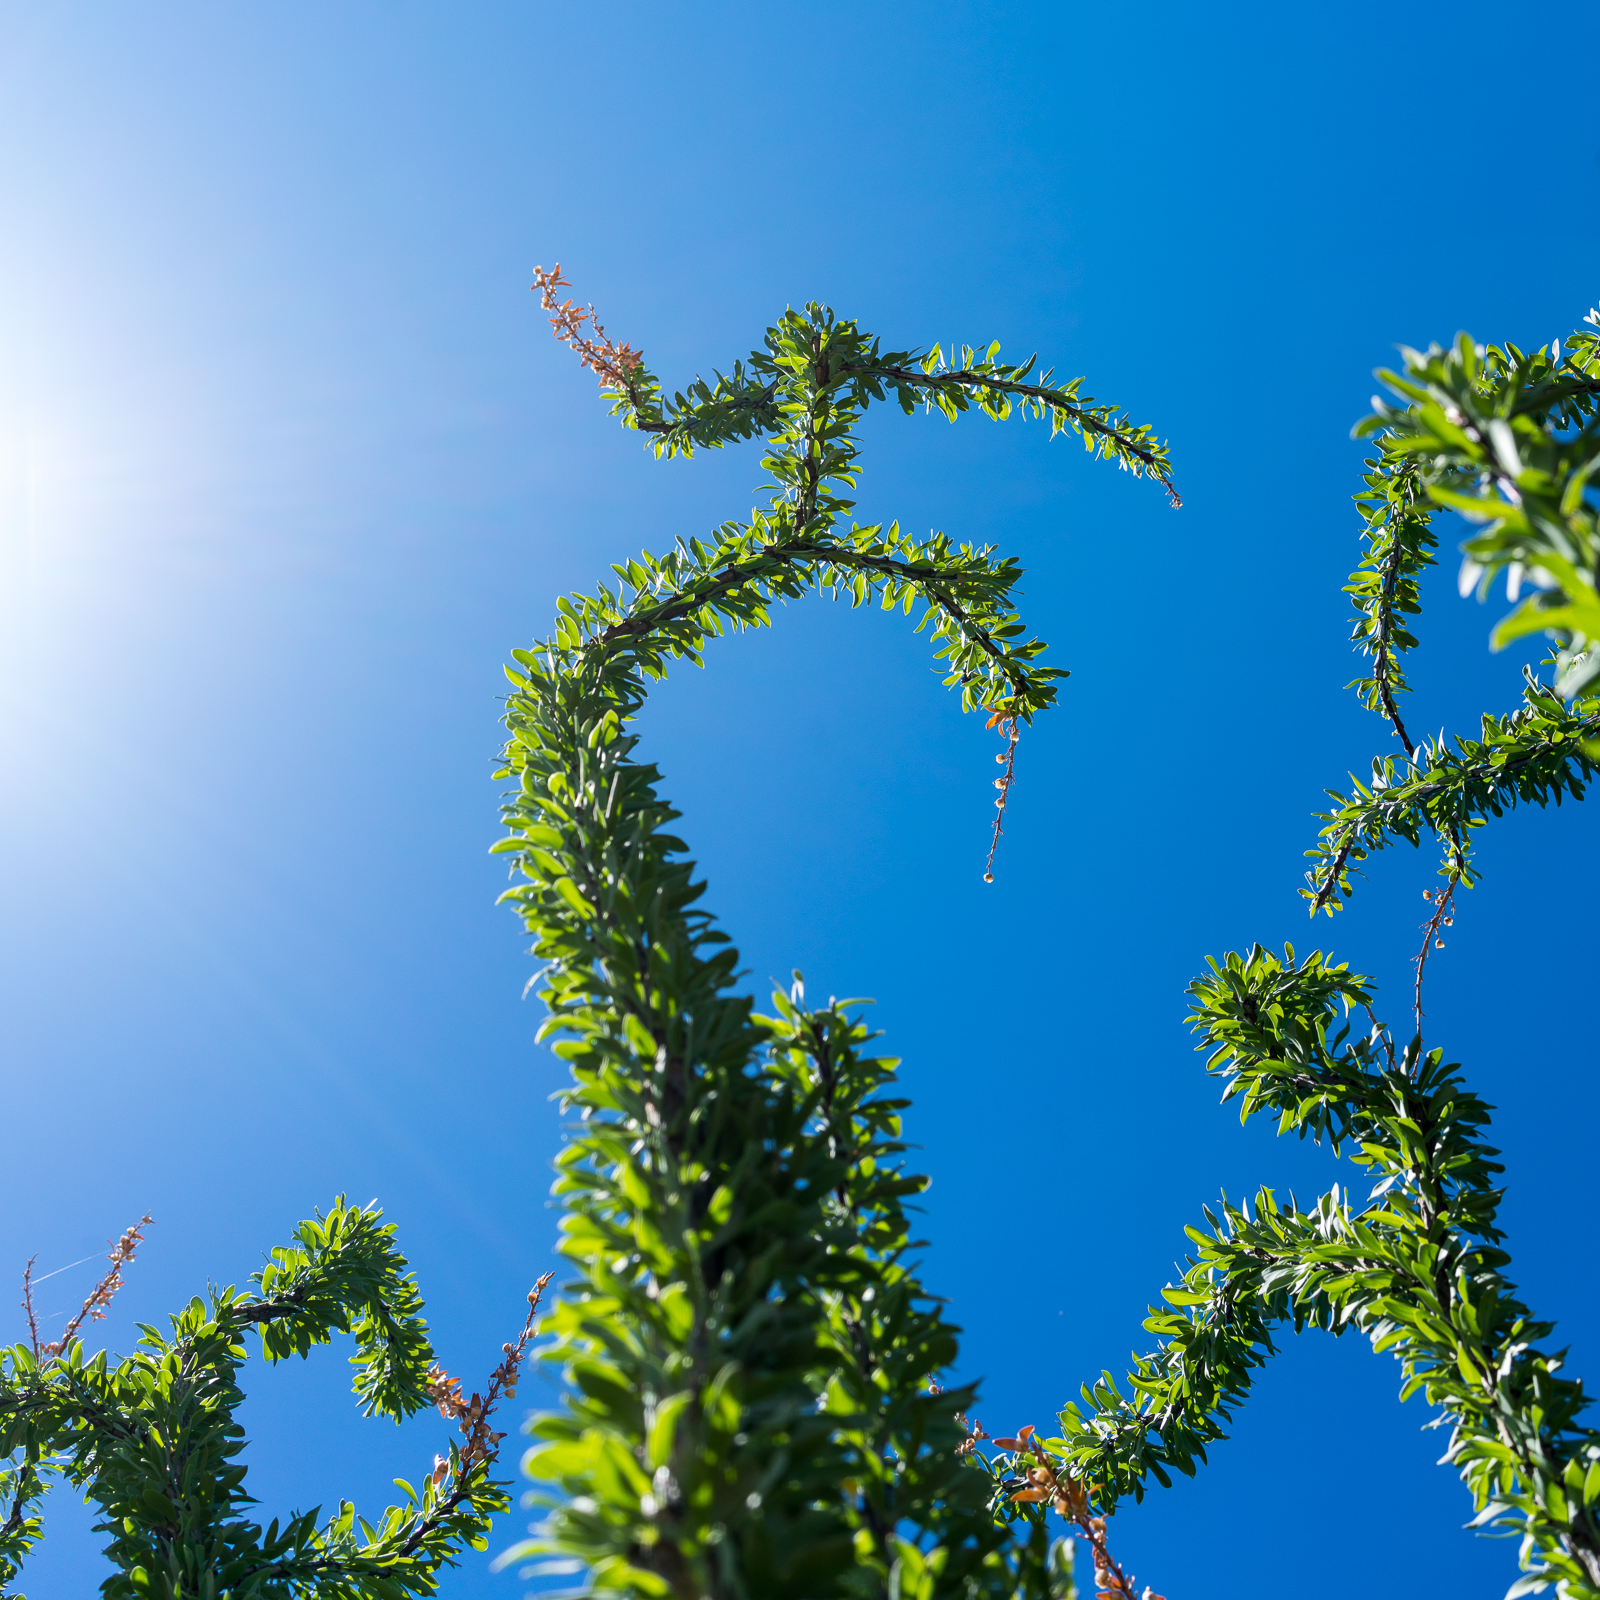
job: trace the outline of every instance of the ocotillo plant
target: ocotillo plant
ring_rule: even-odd
[[[1516,804],[1581,799],[1600,766],[1600,611],[1596,605],[1596,508],[1591,477],[1600,457],[1600,313],[1590,312],[1585,329],[1530,355],[1461,338],[1450,348],[1405,352],[1404,374],[1381,373],[1401,404],[1378,403],[1356,432],[1379,442],[1356,500],[1364,516],[1365,556],[1347,586],[1357,605],[1354,639],[1371,664],[1351,687],[1390,723],[1405,753],[1375,758],[1371,778],[1323,814],[1304,893],[1312,912],[1334,912],[1351,894],[1358,863],[1394,843],[1436,839],[1442,855],[1417,957],[1410,1029],[1392,1029],[1377,1019],[1372,982],[1320,954],[1230,953],[1191,986],[1194,1027],[1241,1115],[1275,1114],[1280,1129],[1344,1150],[1374,1187],[1364,1204],[1336,1185],[1309,1208],[1282,1203],[1269,1189],[1186,1230],[1196,1251],[1144,1325],[1161,1341],[1129,1374],[1127,1396],[1106,1373],[1061,1414],[1062,1434],[1039,1445],[1055,1469],[1087,1485],[1102,1512],[1174,1469],[1191,1474],[1241,1402],[1279,1327],[1358,1330],[1402,1363],[1402,1399],[1421,1390],[1450,1434],[1445,1459],[1458,1469],[1474,1500],[1475,1526],[1521,1532],[1522,1575],[1511,1594],[1550,1588],[1575,1600],[1600,1596],[1600,1435],[1579,1422],[1587,1400],[1559,1354],[1540,1348],[1554,1330],[1517,1299],[1497,1218],[1502,1167],[1483,1137],[1489,1110],[1423,1035],[1423,972],[1474,877],[1473,834]],[[1460,511],[1480,527],[1463,546],[1462,593],[1506,570],[1511,599],[1524,581],[1537,592],[1495,630],[1496,646],[1542,628],[1555,634],[1552,683],[1526,670],[1522,706],[1508,715],[1484,714],[1479,736],[1413,742],[1398,709],[1421,571],[1435,559],[1431,519],[1440,508]],[[1574,858],[1550,876],[1580,917],[1591,901]]]
[[[848,1002],[811,1008],[798,981],[764,1017],[736,989],[736,956],[707,911],[653,767],[636,760],[633,725],[652,682],[723,634],[769,623],[773,603],[815,591],[919,614],[953,687],[1007,737],[996,819],[1004,815],[1018,730],[1053,702],[1061,672],[1043,665],[1010,600],[1021,569],[992,550],[851,520],[861,416],[872,403],[1046,418],[1099,456],[1171,490],[1167,452],[1150,431],[1045,374],[985,352],[893,351],[819,304],[785,314],[747,360],[668,399],[636,350],[609,340],[589,311],[556,301],[560,270],[538,277],[558,335],[576,346],[624,422],[667,456],[759,437],[773,493],[751,519],[614,566],[617,586],[559,600],[555,634],[513,658],[503,777],[514,780],[504,841],[520,880],[506,895],[535,936],[549,1033],[572,1071],[564,1105],[579,1119],[558,1163],[565,1250],[580,1276],[544,1325],[569,1384],[566,1406],[538,1420],[530,1471],[553,1488],[543,1532],[513,1555],[549,1554],[605,1595],[740,1597],[1063,1595],[1071,1588],[1066,1546],[1050,1555],[1042,1510],[991,1475],[961,1420],[972,1392],[935,1387],[956,1354],[955,1332],[916,1276],[905,1204],[927,1181],[906,1172],[893,1070]]]
[[[1194,1025],[1241,1110],[1344,1149],[1379,1182],[1365,1205],[1335,1189],[1306,1209],[1266,1192],[1188,1232],[1199,1252],[1145,1325],[1162,1343],[1129,1374],[1130,1398],[1104,1373],[1046,1439],[1030,1428],[998,1441],[948,1414],[972,1397],[928,1388],[954,1339],[913,1276],[901,1199],[921,1185],[898,1165],[901,1100],[886,1098],[893,1063],[866,1058],[867,1032],[840,1006],[811,1012],[799,986],[763,1018],[731,991],[735,959],[710,917],[629,728],[652,681],[723,633],[769,622],[769,603],[816,589],[922,612],[964,697],[1009,736],[997,810],[1003,818],[1020,728],[1054,701],[1054,678],[1006,600],[1020,573],[993,552],[847,523],[860,411],[892,393],[904,408],[1045,413],[1100,453],[1171,488],[1167,456],[1147,430],[984,352],[889,354],[821,306],[785,316],[749,361],[668,401],[636,349],[609,341],[591,311],[556,300],[560,272],[538,276],[556,330],[598,375],[615,413],[667,455],[759,436],[777,491],[752,521],[616,567],[619,588],[562,600],[556,635],[516,657],[503,776],[517,779],[505,841],[525,881],[509,891],[545,957],[546,1026],[574,1071],[566,1102],[582,1119],[560,1162],[567,1249],[582,1278],[548,1326],[572,1399],[539,1421],[530,1470],[556,1489],[542,1535],[515,1553],[554,1553],[604,1595],[1034,1594],[1067,1588],[1070,1567],[1046,1559],[1043,1516],[1054,1510],[1090,1537],[1101,1594],[1132,1597],[1133,1585],[1104,1548],[1104,1519],[1124,1497],[1202,1463],[1282,1326],[1361,1330],[1437,1408],[1483,1524],[1521,1524],[1524,1576],[1514,1588],[1600,1597],[1600,1439],[1577,1423],[1585,1399],[1506,1278],[1486,1108],[1422,1036],[1425,965],[1473,877],[1472,832],[1516,803],[1580,798],[1600,759],[1594,499],[1600,356],[1591,331],[1530,355],[1471,342],[1415,354],[1357,433],[1380,441],[1358,498],[1367,548],[1348,586],[1369,671],[1353,685],[1402,743],[1321,820],[1305,894],[1313,914],[1340,907],[1363,860],[1392,843],[1437,837],[1444,856],[1418,956],[1410,1036],[1378,1021],[1371,982],[1320,953],[1227,955],[1192,986]],[[1527,674],[1522,708],[1484,721],[1480,737],[1414,744],[1397,709],[1436,509],[1458,509],[1483,527],[1465,546],[1464,589],[1501,571],[1538,592],[1497,631],[1497,643],[1544,627],[1559,641],[1553,684]]]
[[[12,1596],[24,1559],[43,1533],[39,1503],[52,1478],[63,1476],[99,1508],[113,1574],[100,1587],[107,1600],[392,1600],[435,1594],[441,1572],[463,1548],[484,1549],[491,1517],[509,1504],[505,1485],[491,1475],[503,1434],[490,1430],[496,1406],[514,1395],[548,1273],[531,1292],[525,1324],[480,1395],[462,1398],[460,1384],[434,1364],[418,1287],[377,1207],[349,1207],[341,1196],[327,1213],[303,1222],[251,1280],[255,1292],[213,1289],[172,1316],[168,1333],[144,1324],[135,1354],[118,1360],[86,1353],[79,1329],[102,1317],[151,1220],[147,1215],[112,1247],[111,1268],[58,1339],[42,1343],[33,1309],[31,1262],[24,1286],[30,1340],[0,1352],[0,1591]],[[269,1363],[308,1353],[340,1332],[355,1337],[355,1393],[365,1415],[401,1419],[434,1404],[463,1436],[434,1460],[418,1491],[397,1479],[407,1498],[370,1524],[346,1501],[323,1523],[319,1507],[263,1527],[249,1520],[243,1433],[233,1418],[243,1396],[237,1380],[252,1328]]]

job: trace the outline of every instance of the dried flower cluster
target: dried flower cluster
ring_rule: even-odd
[[[1013,1455],[1012,1474],[1006,1481],[1019,1483],[1009,1496],[1013,1504],[1047,1504],[1082,1531],[1092,1549],[1097,1600],[1165,1600],[1147,1585],[1136,1598],[1133,1579],[1110,1554],[1105,1537],[1105,1518],[1093,1514],[1088,1486],[1056,1467],[1036,1438],[1032,1425],[1019,1429],[1017,1436],[994,1439],[996,1447]]]
[[[540,292],[542,309],[553,313],[550,320],[555,337],[568,345],[580,355],[582,365],[596,372],[602,388],[630,389],[632,376],[642,365],[642,353],[626,343],[619,346],[609,339],[591,304],[583,308],[571,299],[558,303],[556,289],[571,287],[558,263],[550,272],[536,265],[532,289]],[[592,328],[593,337],[587,336],[583,330],[586,323]]]
[[[144,1241],[144,1231],[153,1221],[148,1212],[113,1244],[108,1256],[111,1268],[94,1287],[58,1339],[41,1345],[33,1300],[33,1268],[37,1257],[30,1258],[24,1273],[24,1308],[28,1319],[32,1349],[36,1358],[52,1360],[60,1356],[68,1347],[85,1321],[103,1321],[108,1306],[123,1283],[122,1267],[134,1259],[138,1246]]]
[[[554,1275],[546,1271],[528,1294],[528,1313],[517,1341],[502,1345],[503,1358],[491,1374],[484,1396],[474,1392],[468,1400],[461,1397],[461,1379],[451,1377],[435,1363],[428,1370],[423,1387],[443,1418],[456,1421],[465,1440],[460,1450],[460,1471],[464,1472],[479,1462],[496,1460],[503,1432],[491,1432],[490,1421],[500,1400],[516,1396],[521,1367],[533,1335],[534,1323],[541,1297]],[[451,1469],[450,1457],[436,1455],[432,1477],[436,1484],[441,1484]]]

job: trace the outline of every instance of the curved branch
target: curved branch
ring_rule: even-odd
[[[711,636],[770,623],[770,604],[825,587],[910,610],[920,598],[940,662],[965,703],[1023,721],[1052,702],[1058,670],[1042,666],[1010,599],[1021,569],[992,552],[873,526],[831,536],[851,505],[833,489],[855,483],[855,430],[871,380],[856,372],[871,347],[854,327],[816,308],[786,316],[768,336],[784,417],[767,459],[775,498],[749,522],[614,567],[623,589],[560,598],[555,636],[514,654],[502,776],[516,782],[504,813],[519,880],[505,895],[536,939],[548,1035],[573,1072],[562,1101],[582,1116],[559,1163],[581,1293],[553,1322],[553,1351],[583,1377],[539,1424],[529,1472],[555,1486],[541,1536],[506,1559],[542,1552],[577,1558],[618,1586],[688,1594],[777,1591],[769,1551],[806,1549],[805,1591],[825,1592],[852,1568],[871,1594],[893,1593],[913,1559],[942,1569],[940,1592],[1010,1600],[1045,1553],[1014,1541],[973,1489],[954,1412],[966,1395],[937,1398],[927,1385],[955,1357],[955,1337],[909,1268],[904,1198],[924,1185],[899,1169],[898,1102],[876,1098],[890,1065],[855,1056],[853,1025],[830,1016],[825,1040],[798,998],[776,997],[784,1024],[754,1017],[735,987],[737,956],[698,901],[701,891],[651,767],[635,761],[632,724],[654,682],[677,660],[696,661]],[[1115,426],[1081,406],[1082,415],[1126,443]],[[875,1381],[893,1357],[892,1392]]]
[[[1149,428],[1115,419],[1113,408],[1100,408],[1079,401],[1071,391],[992,375],[979,368],[925,371],[919,368],[887,365],[862,365],[843,368],[851,376],[882,379],[907,388],[935,390],[950,388],[1017,396],[1070,421],[1072,426],[1112,444],[1117,452],[1137,461],[1149,475],[1162,483],[1175,507],[1182,504],[1170,480],[1171,464],[1165,448],[1154,441]]]
[[[1468,829],[1521,803],[1559,803],[1564,793],[1582,799],[1586,784],[1600,772],[1600,760],[1591,752],[1593,738],[1600,733],[1600,704],[1591,699],[1568,708],[1542,686],[1530,685],[1524,707],[1505,719],[1484,718],[1484,740],[1456,739],[1453,751],[1442,742],[1423,747],[1424,759],[1403,764],[1391,756],[1375,761],[1372,787],[1361,785],[1333,811],[1317,815],[1325,824],[1310,854],[1317,862],[1300,893],[1311,902],[1311,912],[1336,909],[1351,895],[1350,866],[1399,839],[1417,845],[1424,829],[1435,831],[1448,844],[1443,872],[1469,885],[1472,880],[1466,838]]]

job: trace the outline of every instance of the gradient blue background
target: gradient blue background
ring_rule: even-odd
[[[1381,858],[1349,913],[1312,931],[1294,894],[1320,790],[1392,743],[1351,697],[1344,579],[1356,556],[1354,420],[1394,344],[1474,333],[1533,344],[1569,330],[1593,302],[1600,137],[1575,59],[1594,24],[1590,6],[975,5],[63,4],[0,5],[0,484],[4,1281],[77,1262],[149,1206],[158,1222],[104,1333],[114,1347],[211,1280],[239,1282],[297,1218],[340,1191],[384,1203],[422,1279],[443,1360],[469,1375],[487,1370],[551,1244],[556,1062],[534,1046],[525,939],[502,910],[491,763],[505,650],[546,630],[557,591],[593,584],[611,560],[744,513],[761,474],[750,448],[657,465],[611,423],[526,290],[532,264],[556,262],[671,384],[747,351],[784,305],[822,297],[896,346],[952,338],[1040,352],[1170,437],[1186,508],[1030,425],[872,417],[860,513],[1001,545],[1028,565],[1026,614],[1074,677],[1027,741],[995,886],[981,883],[995,737],[961,716],[903,621],[810,602],[659,691],[645,733],[755,983],[803,966],[815,991],[876,995],[929,1173],[927,1276],[952,1302],[992,1432],[1040,1422],[1104,1365],[1119,1371],[1203,1201],[1270,1181],[1311,1194],[1341,1175],[1329,1156],[1238,1127],[1189,1049],[1182,989],[1207,954],[1259,940],[1332,941],[1402,1009],[1431,856]],[[1514,1549],[1460,1532],[1470,1508],[1392,1364],[1350,1338],[1289,1344],[1204,1474],[1117,1516],[1115,1548],[1172,1600],[1260,1593],[1497,1596],[1514,1575]],[[1561,889],[1594,861],[1598,818],[1571,807],[1500,822],[1430,985],[1432,1029],[1499,1111],[1517,1278],[1587,1372],[1600,1365],[1590,1154],[1599,1102],[1579,911]],[[247,1374],[250,1479],[267,1515],[348,1493],[368,1509],[430,1460],[444,1425],[360,1423],[340,1351]],[[1429,582],[1413,726],[1464,729],[1517,697],[1517,663],[1486,652],[1489,610],[1455,599],[1451,556]],[[103,1573],[85,1512],[59,1491],[26,1587],[35,1600],[81,1597]],[[445,1582],[446,1596],[522,1594],[482,1557]],[[43,1310],[64,1314],[94,1279],[86,1263],[44,1285]]]

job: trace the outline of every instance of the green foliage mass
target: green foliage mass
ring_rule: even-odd
[[[1600,676],[1600,608],[1596,506],[1590,481],[1600,461],[1600,311],[1591,311],[1585,327],[1527,356],[1514,345],[1481,347],[1463,333],[1449,349],[1403,350],[1405,373],[1380,373],[1404,407],[1374,399],[1374,413],[1357,426],[1357,436],[1381,436],[1382,456],[1371,465],[1384,480],[1417,482],[1430,505],[1456,510],[1481,529],[1463,545],[1462,592],[1486,592],[1491,579],[1503,572],[1513,601],[1525,579],[1537,591],[1497,627],[1495,648],[1532,633],[1552,632],[1561,645],[1555,691],[1564,698],[1580,694]],[[1408,547],[1406,534],[1398,531],[1396,565],[1402,581],[1414,573],[1421,550]]]
[[[1276,1114],[1279,1132],[1325,1141],[1376,1180],[1364,1203],[1336,1185],[1309,1208],[1283,1204],[1269,1189],[1186,1230],[1196,1250],[1144,1325],[1160,1342],[1128,1372],[1126,1396],[1107,1372],[1061,1413],[1062,1434],[1044,1447],[1092,1484],[1103,1508],[1202,1463],[1272,1349],[1275,1327],[1357,1330],[1402,1363],[1402,1399],[1420,1391],[1451,1435],[1445,1455],[1472,1494],[1476,1528],[1520,1533],[1522,1574],[1511,1595],[1550,1589],[1576,1600],[1600,1596],[1600,1435],[1578,1421],[1588,1401],[1559,1353],[1541,1348],[1554,1330],[1518,1300],[1496,1221],[1501,1167],[1483,1137],[1490,1111],[1422,1037],[1422,965],[1459,887],[1473,884],[1472,832],[1519,804],[1581,799],[1600,765],[1596,507],[1590,480],[1600,449],[1600,314],[1591,311],[1585,329],[1530,356],[1460,338],[1449,350],[1405,351],[1405,375],[1383,374],[1406,407],[1382,404],[1355,431],[1379,442],[1356,500],[1366,522],[1363,560],[1346,587],[1358,606],[1354,638],[1372,665],[1354,684],[1366,706],[1387,717],[1407,754],[1376,757],[1371,778],[1324,813],[1305,894],[1314,912],[1335,910],[1352,892],[1357,863],[1393,843],[1434,837],[1444,848],[1436,916],[1417,960],[1416,1031],[1408,1037],[1377,1019],[1373,983],[1318,954],[1230,954],[1191,986],[1194,1025],[1242,1115]],[[1501,572],[1539,587],[1493,634],[1497,646],[1542,628],[1556,640],[1553,684],[1525,670],[1523,704],[1507,715],[1483,714],[1480,736],[1412,742],[1398,709],[1404,655],[1419,643],[1403,619],[1420,611],[1417,581],[1437,545],[1430,521],[1438,509],[1457,510],[1481,528],[1463,544],[1462,593]]]
[[[43,1533],[39,1504],[52,1478],[63,1476],[97,1506],[114,1573],[100,1588],[107,1600],[395,1600],[435,1594],[441,1571],[463,1547],[484,1549],[491,1518],[510,1504],[503,1484],[492,1480],[490,1459],[466,1459],[457,1447],[425,1477],[421,1494],[397,1479],[406,1499],[370,1523],[345,1501],[323,1522],[319,1507],[263,1527],[249,1519],[243,1432],[233,1418],[244,1396],[237,1381],[249,1330],[256,1329],[267,1362],[307,1354],[339,1332],[356,1336],[354,1390],[364,1414],[401,1420],[430,1404],[425,1388],[432,1355],[417,1285],[377,1207],[351,1207],[340,1197],[328,1212],[299,1224],[292,1244],[275,1249],[248,1292],[214,1288],[173,1315],[167,1332],[145,1324],[135,1353],[114,1362],[104,1351],[90,1358],[78,1338],[59,1351],[23,1343],[0,1351],[0,1497],[9,1509],[0,1531],[0,1591],[13,1596],[24,1558]]]
[[[535,935],[546,1024],[573,1076],[562,1098],[576,1125],[559,1163],[564,1249],[580,1276],[545,1328],[570,1386],[568,1404],[538,1420],[528,1469],[551,1488],[543,1532],[513,1555],[552,1555],[604,1595],[792,1597],[1065,1594],[1071,1577],[1033,1516],[1019,1540],[995,1513],[996,1481],[964,1450],[967,1391],[931,1387],[956,1355],[956,1332],[916,1277],[906,1204],[927,1182],[906,1172],[893,1070],[847,1002],[809,1008],[799,982],[763,1017],[734,989],[737,957],[707,911],[653,767],[635,760],[632,725],[651,683],[679,659],[697,662],[711,637],[771,622],[772,604],[818,590],[918,616],[964,705],[1024,723],[1053,702],[1061,672],[1041,664],[1010,599],[1021,569],[992,550],[847,521],[857,470],[856,426],[867,406],[892,394],[905,409],[1043,414],[1128,470],[1167,481],[1166,453],[1147,430],[1019,368],[965,350],[952,367],[937,352],[885,354],[851,322],[813,305],[783,317],[746,364],[665,404],[657,381],[640,367],[611,392],[624,419],[667,455],[760,435],[772,498],[750,520],[613,567],[619,586],[561,600],[554,636],[515,655],[503,776],[515,779],[504,841],[521,879],[506,895]]]
[[[918,612],[967,707],[1022,725],[1054,702],[1057,679],[1009,603],[1019,569],[996,552],[849,522],[860,413],[891,394],[904,409],[1044,413],[1098,454],[1171,487],[1166,451],[1144,427],[985,355],[885,354],[852,324],[815,305],[781,320],[748,361],[669,400],[635,354],[598,367],[616,414],[665,455],[759,437],[772,499],[748,521],[614,567],[619,587],[561,599],[555,635],[515,656],[502,777],[514,779],[504,840],[520,879],[506,894],[536,938],[547,1024],[573,1076],[562,1098],[575,1123],[559,1164],[565,1250],[579,1277],[545,1329],[570,1386],[565,1407],[538,1418],[527,1468],[545,1487],[546,1522],[512,1557],[555,1556],[541,1571],[586,1572],[586,1593],[649,1597],[1000,1596],[1068,1593],[1070,1545],[1050,1557],[1046,1503],[1074,1518],[1080,1494],[1098,1514],[1202,1464],[1283,1327],[1357,1331],[1401,1361],[1404,1394],[1426,1395],[1484,1526],[1522,1531],[1522,1591],[1600,1599],[1600,1437],[1579,1424],[1586,1398],[1507,1277],[1487,1109],[1421,1034],[1421,956],[1415,1032],[1410,1038],[1377,1019],[1373,983],[1321,954],[1229,954],[1193,985],[1194,1021],[1228,1097],[1350,1157],[1374,1186],[1364,1202],[1337,1186],[1304,1210],[1266,1190],[1188,1230],[1196,1252],[1145,1325],[1160,1341],[1119,1386],[1108,1372],[1064,1409],[1057,1438],[1006,1440],[992,1457],[961,1431],[970,1391],[932,1392],[956,1333],[917,1281],[904,1202],[924,1185],[905,1173],[894,1074],[845,1003],[808,1010],[800,984],[764,1018],[733,990],[737,958],[711,917],[631,728],[652,681],[723,633],[770,622],[772,603],[812,591]],[[1597,337],[1584,331],[1532,357],[1471,342],[1415,354],[1359,434],[1378,437],[1357,501],[1366,527],[1363,559],[1348,583],[1367,672],[1352,685],[1402,742],[1325,815],[1305,893],[1313,911],[1338,909],[1370,853],[1433,835],[1444,853],[1433,935],[1474,875],[1471,834],[1513,805],[1581,797],[1600,760],[1595,555]],[[1555,683],[1527,674],[1523,704],[1469,737],[1413,743],[1398,710],[1437,510],[1459,510],[1482,528],[1467,544],[1467,587],[1502,571],[1538,592],[1497,630],[1497,643],[1543,627],[1557,639]],[[1096,1555],[1101,1592],[1134,1594]]]
[[[1249,1390],[1253,1373],[1274,1351],[1273,1328],[1357,1330],[1402,1362],[1402,1400],[1420,1390],[1452,1430],[1445,1458],[1461,1470],[1482,1524],[1511,1518],[1522,1524],[1533,1589],[1559,1576],[1568,1595],[1594,1594],[1595,1505],[1600,1499],[1600,1436],[1576,1423],[1585,1402],[1580,1383],[1561,1375],[1562,1358],[1538,1347],[1553,1331],[1522,1304],[1503,1270],[1509,1263],[1495,1219],[1499,1200],[1497,1152],[1481,1139],[1489,1110],[1418,1036],[1400,1048],[1381,1024],[1353,1031],[1349,1014],[1369,1008],[1371,983],[1315,953],[1298,962],[1291,947],[1282,958],[1259,948],[1226,957],[1192,986],[1195,1025],[1212,1051],[1209,1067],[1242,1102],[1241,1116],[1276,1115],[1279,1129],[1345,1148],[1372,1188],[1364,1205],[1336,1186],[1309,1207],[1284,1204],[1267,1188],[1248,1205],[1205,1210],[1206,1227],[1185,1230],[1197,1248],[1181,1281],[1166,1288],[1144,1325],[1161,1343],[1130,1370],[1126,1398],[1107,1373],[1062,1413],[1063,1435],[1044,1444],[1095,1485],[1108,1510],[1124,1494],[1142,1497],[1146,1475],[1169,1485],[1169,1467],[1191,1475]]]

